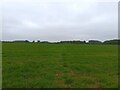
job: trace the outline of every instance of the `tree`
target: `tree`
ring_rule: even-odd
[[[33,39],[33,44],[35,42]]]
[[[41,40],[36,41],[39,43],[40,41]]]
[[[118,45],[119,44],[120,46],[120,40],[115,39],[113,40],[108,40],[103,42],[103,44],[107,44]]]

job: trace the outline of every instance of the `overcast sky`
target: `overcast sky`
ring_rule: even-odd
[[[92,39],[99,40],[105,40],[118,38],[118,0],[68,0],[3,0],[2,5],[2,17],[3,15],[2,22],[2,30],[3,40],[26,40],[24,39],[31,40],[42,40],[40,41],[46,40],[50,41],[71,40],[87,40],[87,41]]]

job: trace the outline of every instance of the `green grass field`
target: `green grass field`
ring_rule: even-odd
[[[0,89],[2,89],[2,43],[0,41]]]
[[[2,69],[3,75],[3,88],[113,88],[111,87],[116,88],[118,87],[118,46],[114,45],[95,45],[65,44],[49,44],[29,43],[3,43],[3,56],[2,65],[3,71]]]

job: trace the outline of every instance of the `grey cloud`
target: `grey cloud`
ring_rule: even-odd
[[[26,2],[21,1],[17,0],[18,1],[11,0],[11,2],[6,0],[5,1],[3,7],[3,40],[12,40],[19,39],[38,40],[38,39],[43,40],[55,41],[64,40],[70,40],[79,39],[83,40],[96,39],[102,40],[109,39],[118,38],[117,35],[118,34],[117,23],[118,18],[117,16],[118,12],[117,11],[118,7],[116,2],[94,2],[96,0],[93,0],[93,2],[78,2],[80,1],[75,0],[75,3],[72,3],[66,0],[61,2],[57,2],[53,0],[50,0],[53,2],[50,2],[46,0],[46,2],[42,2],[43,0],[40,0],[41,2],[37,1],[32,1],[30,0],[30,2],[26,0]]]

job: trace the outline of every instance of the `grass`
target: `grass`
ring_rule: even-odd
[[[2,43],[0,41],[0,89],[2,89]]]
[[[3,88],[117,88],[118,86],[118,46],[114,45],[90,45],[70,44],[49,44],[29,43],[3,43],[3,60],[2,64],[3,68],[2,72],[3,74]]]

